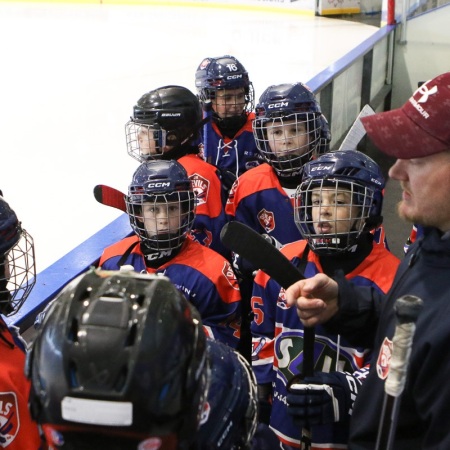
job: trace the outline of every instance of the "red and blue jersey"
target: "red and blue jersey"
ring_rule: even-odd
[[[287,382],[300,373],[303,360],[303,326],[297,315],[296,307],[287,307],[284,289],[275,281],[259,270],[255,278],[252,296],[252,309],[254,313],[254,319],[251,325],[253,346],[252,365],[259,384],[272,383],[273,391],[272,407],[270,426],[283,444],[289,447],[300,448],[301,430],[293,421],[287,410]],[[350,372],[355,377],[363,380],[367,374],[371,355],[370,348],[355,347],[339,335],[333,335],[320,326],[316,326],[315,331],[316,335],[314,347],[314,370],[323,372],[340,371]],[[377,291],[385,293],[390,287],[393,281],[399,260],[381,245],[373,245],[371,252],[357,267],[345,276],[355,285],[370,286]],[[348,438],[348,430],[337,423],[313,427],[312,432],[313,449],[329,449],[344,448]],[[281,249],[282,253],[298,267],[304,267],[304,275],[308,278],[323,272],[318,256],[311,251],[307,253],[306,262],[302,259],[307,243],[304,239],[287,245]]]
[[[131,265],[136,272],[160,273],[168,277],[177,288],[197,309],[201,316],[205,331],[210,338],[219,340],[234,348],[238,345],[240,337],[240,321],[241,317],[240,292],[236,277],[229,262],[219,254],[208,248],[199,244],[191,239],[187,239],[179,253],[168,262],[155,269],[147,267],[140,245],[135,245],[125,260],[120,263],[122,265]],[[126,252],[140,239],[136,236],[131,236],[120,241],[105,249],[99,261],[99,266],[106,270],[120,270],[119,261]]]
[[[44,447],[42,446],[37,423],[32,420],[28,407],[29,394],[30,390],[30,382],[26,377],[24,373],[25,361],[26,357],[22,344],[14,334],[14,330],[9,330],[4,321],[0,317],[0,332],[3,336],[0,340],[1,367],[0,384],[0,447],[12,450],[37,450]]]
[[[243,223],[261,234],[267,234],[273,237],[283,245],[303,238],[294,221],[294,214],[293,201],[295,189],[285,190],[280,183],[273,168],[266,162],[246,172],[235,181],[229,195],[225,210],[229,220],[235,220]]]
[[[216,124],[211,120],[206,123],[203,128],[203,152],[206,161],[222,170],[230,172],[237,177],[249,169],[255,166],[259,154],[256,145],[252,129],[252,123],[255,117],[255,113],[249,113],[245,124],[236,134],[233,138],[223,136]]]
[[[229,250],[224,247],[220,239],[220,233],[227,220],[223,204],[222,189],[221,182],[216,169],[213,165],[209,164],[195,154],[188,154],[178,159],[178,161],[186,170],[191,181],[197,199],[196,213],[193,228],[191,233],[195,240],[201,244],[214,250],[229,259]]]

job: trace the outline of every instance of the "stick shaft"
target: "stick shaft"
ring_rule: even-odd
[[[361,118],[367,116],[375,114],[375,111],[368,104],[364,106],[352,125],[349,131],[340,145],[339,150],[356,150],[359,143],[365,135],[366,133],[365,129],[361,121]]]
[[[405,386],[410,355],[415,331],[416,327],[415,323],[423,306],[422,300],[416,296],[406,295],[396,300],[394,307],[397,319],[395,331],[392,343],[392,354],[389,367],[389,372],[385,384],[385,393],[375,449],[378,450],[392,450],[394,442],[400,404],[400,398]]]
[[[251,262],[254,267],[261,269],[286,289],[291,285],[297,281],[305,277],[295,265],[289,260],[274,246],[258,233],[246,225],[236,221],[226,223],[221,232],[221,239],[224,245],[232,251]],[[315,333],[314,328],[304,328],[303,355],[302,377],[308,376],[312,376],[314,371],[314,353]],[[311,434],[308,428],[302,428],[301,450],[309,450],[311,447]]]

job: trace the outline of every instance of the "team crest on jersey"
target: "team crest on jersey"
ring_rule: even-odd
[[[239,289],[238,285],[237,278],[232,268],[230,263],[228,261],[224,261],[224,266],[222,272],[225,277],[233,289],[237,290]]]
[[[383,342],[381,346],[377,361],[376,367],[377,373],[380,378],[384,380],[388,376],[391,359],[392,355],[393,345],[392,341],[386,337]]]
[[[16,394],[13,392],[2,392],[0,395],[0,448],[7,448],[14,440],[20,428],[20,422],[19,413]]]
[[[258,214],[257,217],[261,225],[267,233],[272,232],[275,228],[275,218],[273,212],[267,211],[266,209],[262,209]]]
[[[197,206],[204,204],[206,204],[208,196],[209,188],[209,181],[205,178],[194,172],[189,178],[190,178],[194,193],[195,193],[197,201]]]

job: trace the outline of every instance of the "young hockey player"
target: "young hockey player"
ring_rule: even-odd
[[[118,270],[123,266],[132,266],[136,272],[160,273],[165,274],[200,312],[205,329],[211,338],[220,340],[236,349],[239,341],[241,312],[240,307],[240,292],[236,277],[230,264],[224,257],[190,238],[190,231],[195,219],[195,206],[197,199],[187,172],[180,163],[174,160],[151,160],[141,164],[135,172],[129,186],[126,204],[131,226],[135,234],[116,243],[105,249],[98,264],[105,270]]]
[[[247,172],[238,178],[232,187],[226,207],[226,212],[230,219],[242,222],[261,234],[268,234],[276,243],[285,244],[300,239],[301,235],[294,221],[293,197],[296,187],[300,182],[303,165],[313,157],[320,143],[321,131],[321,113],[320,106],[312,92],[302,82],[268,87],[263,93],[256,108],[256,117],[253,123],[253,130],[257,146],[265,162]]]
[[[224,55],[224,56],[204,58],[196,70],[195,81],[197,92],[203,107],[205,117],[210,119],[204,124],[202,133],[203,139],[203,150],[205,159],[221,171],[224,186],[228,191],[233,181],[244,172],[258,164],[258,154],[252,130],[252,122],[256,116],[253,111],[254,105],[254,90],[247,71],[244,67],[234,56]]]
[[[350,416],[353,401],[366,374],[372,354],[369,348],[355,347],[339,335],[329,333],[321,327],[317,327],[314,348],[314,370],[318,372],[316,377],[305,380],[309,385],[316,385],[331,402],[318,403],[316,409],[305,407],[304,423],[300,424],[288,413],[287,401],[294,407],[308,395],[308,390],[297,392],[300,401],[295,395],[289,396],[288,386],[299,376],[303,362],[303,341],[304,329],[295,309],[287,307],[284,289],[262,271],[258,271],[255,280],[252,299],[254,318],[251,328],[253,337],[253,366],[258,382],[263,408],[271,401],[270,426],[278,436],[284,449],[301,448],[301,424],[312,427],[312,449],[327,448],[346,448]],[[374,245],[372,230],[381,224],[383,176],[377,164],[367,156],[357,151],[337,151],[328,153],[305,165],[302,181],[295,193],[295,221],[304,239],[284,246],[281,250],[308,278],[322,272],[332,276],[339,272],[356,285],[371,286],[374,290],[385,292],[390,288],[399,260],[381,245]],[[334,397],[335,409],[330,405]]]
[[[321,109],[313,93],[302,83],[272,85],[263,92],[256,108],[256,117],[253,123],[253,133],[259,151],[265,161],[258,166],[245,172],[236,180],[231,189],[225,210],[229,219],[244,223],[257,232],[266,235],[276,247],[300,239],[301,235],[294,221],[293,198],[295,187],[299,184],[303,164],[313,157],[319,146],[321,134]],[[243,300],[242,345],[249,356],[251,349],[248,315],[253,279],[254,267],[250,265],[238,255],[234,254],[232,258],[235,271],[238,276]]]
[[[39,328],[28,359],[27,372],[33,384],[30,405],[36,419],[42,427],[52,450],[136,450],[140,449],[169,450],[215,450],[249,449],[256,429],[257,415],[256,381],[249,365],[240,355],[223,343],[205,338],[198,312],[166,277],[125,271],[92,270],[71,282],[50,306]]]
[[[220,232],[227,220],[224,209],[225,200],[220,177],[217,168],[206,162],[199,156],[200,130],[203,124],[201,107],[198,99],[191,91],[181,86],[170,85],[155,89],[144,94],[133,108],[133,116],[127,123],[125,127],[128,154],[140,162],[151,160],[177,160],[186,170],[192,182],[197,198],[197,211],[192,231],[193,235],[198,242],[216,251],[229,258],[229,252],[222,244],[220,240]]]
[[[148,448],[169,450],[188,449],[195,439],[195,431],[198,427],[209,380],[209,369],[206,356],[206,340],[198,314],[185,298],[166,277],[132,272],[91,270],[69,283],[47,310],[33,343],[27,363],[27,374],[32,383],[30,406],[33,417],[43,427],[50,449],[89,450],[105,449],[112,450],[134,450]]]
[[[0,447],[10,450],[37,450],[42,448],[37,424],[31,418],[28,408],[28,397],[30,389],[30,384],[24,375],[25,355],[25,343],[20,337],[17,329],[13,327],[8,327],[4,319],[0,316],[0,355],[2,366],[0,373]],[[15,213],[4,199],[0,191],[0,313],[6,317],[16,313],[21,307],[29,295],[35,283],[34,243],[32,238],[22,227]]]

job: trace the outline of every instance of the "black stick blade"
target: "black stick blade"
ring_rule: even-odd
[[[278,282],[285,289],[297,281],[304,278],[303,274],[275,247],[262,236],[251,228],[240,222],[234,221],[226,224],[222,229],[220,237],[222,242],[226,247],[249,261],[255,267],[262,270]]]

